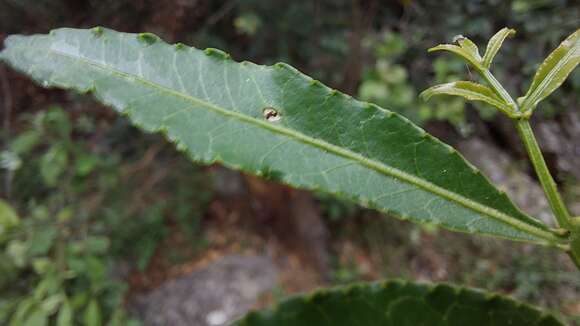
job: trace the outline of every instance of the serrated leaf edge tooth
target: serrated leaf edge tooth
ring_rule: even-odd
[[[261,318],[271,315],[281,313],[283,306],[287,303],[299,301],[303,304],[318,304],[320,301],[335,295],[341,295],[348,297],[355,295],[357,291],[369,291],[371,294],[374,290],[381,291],[388,291],[394,287],[399,289],[403,289],[410,286],[417,289],[424,288],[425,290],[424,294],[415,298],[425,301],[428,296],[441,289],[450,289],[456,302],[461,295],[474,293],[483,297],[485,302],[490,303],[495,300],[500,300],[512,305],[516,310],[522,308],[536,312],[540,316],[535,322],[535,326],[547,319],[553,319],[560,323],[555,315],[523,302],[518,301],[508,295],[502,295],[477,288],[469,288],[447,283],[417,282],[413,282],[403,279],[391,279],[393,280],[364,283],[359,282],[344,286],[338,286],[316,290],[305,294],[295,294],[287,298],[280,302],[275,303],[272,307],[266,310],[259,311],[251,309],[245,316],[238,320],[236,325],[246,325],[251,319],[264,320]],[[395,302],[410,296],[404,295],[389,303]],[[450,310],[449,307],[445,314],[446,317]]]
[[[272,66],[278,69],[283,69],[294,74],[301,74],[301,72],[299,70],[292,66],[282,62],[277,62],[279,63],[276,63]]]
[[[175,50],[183,50],[187,49],[187,46],[185,44],[178,42],[173,45]]]
[[[204,51],[205,54],[211,57],[213,57],[224,60],[230,60],[231,58],[229,54],[219,49],[213,48],[206,48]]]
[[[141,33],[137,34],[137,40],[141,42],[142,44],[147,45],[147,46],[152,45],[162,40],[156,35],[155,34],[146,32],[147,33]]]
[[[94,36],[98,37],[102,36],[104,32],[104,28],[100,26],[96,26],[96,27],[91,28],[91,32],[92,32]]]

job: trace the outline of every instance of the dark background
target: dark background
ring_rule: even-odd
[[[28,314],[36,313],[54,319],[67,301],[71,304],[76,322],[127,320],[126,313],[155,325],[143,311],[157,300],[152,294],[170,281],[202,272],[231,257],[264,258],[275,278],[257,298],[239,303],[240,310],[267,305],[290,293],[309,290],[318,286],[397,277],[427,281],[455,282],[501,292],[561,313],[569,321],[580,318],[580,280],[566,256],[548,249],[487,238],[469,236],[401,222],[321,194],[298,191],[215,166],[207,167],[192,165],[159,136],[141,133],[125,120],[86,96],[42,88],[0,63],[0,99],[2,126],[2,175],[0,195],[21,216],[22,223],[0,247],[0,320],[7,320],[28,299]],[[198,48],[215,47],[230,53],[235,60],[249,60],[263,65],[284,61],[333,88],[404,114],[438,137],[455,146],[512,196],[523,209],[549,222],[551,215],[510,121],[483,106],[468,104],[458,98],[441,97],[424,104],[417,93],[433,84],[474,77],[460,60],[449,55],[428,55],[426,49],[463,33],[483,48],[489,37],[505,25],[517,30],[516,38],[508,39],[494,62],[494,72],[512,94],[524,94],[537,66],[559,42],[579,27],[580,3],[570,0],[373,1],[353,0],[288,1],[276,0],[170,0],[166,1],[124,0],[79,1],[67,0],[0,0],[0,42],[9,34],[46,33],[54,28],[103,26],[125,32],[153,32],[169,43],[181,42]],[[573,213],[580,214],[580,120],[579,107],[580,75],[577,70],[563,86],[539,107],[533,123],[551,169]],[[45,281],[51,290],[37,290]]]

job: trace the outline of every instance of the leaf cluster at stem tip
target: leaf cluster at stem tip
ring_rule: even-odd
[[[516,122],[516,127],[525,147],[558,224],[564,232],[555,232],[572,240],[568,251],[576,265],[580,270],[580,227],[575,219],[571,217],[557,189],[557,185],[550,173],[528,121],[539,102],[555,91],[566,79],[580,62],[580,28],[566,38],[544,61],[539,67],[526,94],[515,101],[490,71],[492,62],[506,38],[515,34],[515,30],[504,28],[499,31],[489,40],[485,54],[481,56],[477,47],[471,40],[461,35],[454,38],[454,44],[448,44],[438,45],[428,51],[435,51],[444,50],[454,53],[471,65],[489,86],[467,81],[460,81],[434,86],[422,92],[421,96],[427,100],[433,96],[442,94],[459,96],[472,101],[481,101],[493,106],[505,114]]]
[[[454,44],[442,44],[429,49],[429,52],[440,51],[448,51],[454,53],[468,63],[484,79],[488,86],[466,81],[461,81],[438,85],[429,88],[420,94],[426,101],[434,95],[449,95],[460,96],[471,101],[481,101],[491,105],[509,117],[516,120],[529,118],[539,102],[547,97],[560,86],[580,62],[580,28],[564,40],[544,61],[539,67],[525,96],[520,97],[515,101],[493,75],[490,70],[491,65],[503,43],[507,38],[516,34],[515,30],[508,28],[504,28],[499,31],[489,40],[485,53],[481,57],[477,45],[465,36],[459,35],[454,38]]]

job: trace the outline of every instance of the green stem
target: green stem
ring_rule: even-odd
[[[568,252],[568,254],[579,271],[580,269],[580,235],[577,233],[572,233],[572,240],[570,246],[571,249]]]
[[[516,121],[516,126],[540,182],[559,226],[568,230],[571,232],[570,239],[571,241],[569,255],[576,266],[580,271],[580,227],[574,223],[557,188],[557,186],[547,166],[528,120],[526,119],[521,119]]]
[[[517,104],[501,84],[493,75],[488,69],[483,69],[485,70],[480,71],[481,75],[486,81],[490,86],[494,92],[510,106],[515,113],[519,113],[518,105]]]
[[[559,226],[569,230],[572,228],[571,221],[571,217],[557,189],[557,186],[552,176],[549,171],[538,144],[536,140],[528,120],[526,119],[521,119],[516,122],[516,125],[521,138],[539,179]]]
[[[580,223],[574,223],[572,218],[565,205],[558,191],[557,186],[552,176],[549,171],[539,146],[534,135],[527,116],[523,115],[518,105],[504,88],[488,69],[482,69],[480,73],[495,93],[507,103],[513,110],[512,114],[507,115],[515,121],[518,132],[523,142],[551,208],[559,226],[569,231],[570,248],[567,253],[580,271]]]
[[[572,230],[571,217],[557,189],[557,186],[548,169],[539,146],[534,135],[528,120],[529,119],[523,118],[515,120],[517,129],[540,181],[559,226],[568,230]],[[501,84],[487,68],[481,71],[482,77],[486,80],[495,93],[511,106],[513,106],[514,113],[519,113],[520,111],[517,104]]]

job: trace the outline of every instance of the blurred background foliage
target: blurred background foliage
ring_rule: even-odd
[[[160,137],[144,134],[86,97],[60,91],[41,89],[10,69],[0,66],[2,125],[0,228],[0,324],[23,325],[43,325],[48,321],[62,325],[126,325],[134,323],[123,310],[125,300],[134,291],[152,286],[142,284],[155,269],[165,269],[197,258],[213,246],[206,230],[218,218],[220,205],[228,205],[228,192],[234,186],[220,186],[219,168],[193,166]],[[428,55],[426,50],[433,45],[451,41],[455,35],[464,34],[483,47],[487,39],[504,25],[518,30],[516,37],[507,41],[494,63],[494,72],[513,94],[523,94],[538,64],[563,38],[577,28],[580,22],[580,4],[573,0],[510,0],[426,1],[330,0],[304,1],[260,0],[167,0],[0,0],[0,41],[10,34],[47,33],[51,28],[104,26],[127,32],[151,31],[169,42],[180,42],[200,48],[215,47],[230,53],[235,60],[249,60],[263,64],[285,61],[324,83],[366,101],[373,102],[407,116],[453,145],[468,137],[479,137],[508,152],[517,161],[524,157],[511,130],[499,116],[485,107],[466,103],[459,98],[438,98],[427,104],[418,99],[417,93],[433,84],[475,77],[462,62],[448,56]],[[313,196],[330,236],[328,268],[322,268],[320,285],[394,276],[460,282],[502,291],[563,312],[570,316],[580,314],[580,282],[574,272],[560,266],[549,250],[451,234],[433,228],[376,218],[376,214],[320,193]],[[577,112],[580,89],[580,73],[576,71],[568,82],[540,108],[539,120],[561,121],[565,112]],[[224,228],[256,229],[258,234],[277,234],[277,228],[262,226],[272,222],[262,208],[252,207],[249,218],[217,224]],[[554,169],[572,202],[580,197],[576,174]],[[249,189],[242,195],[257,207],[268,206],[252,179],[245,179]],[[275,190],[270,183],[261,186]],[[575,150],[580,153],[577,137]]]

